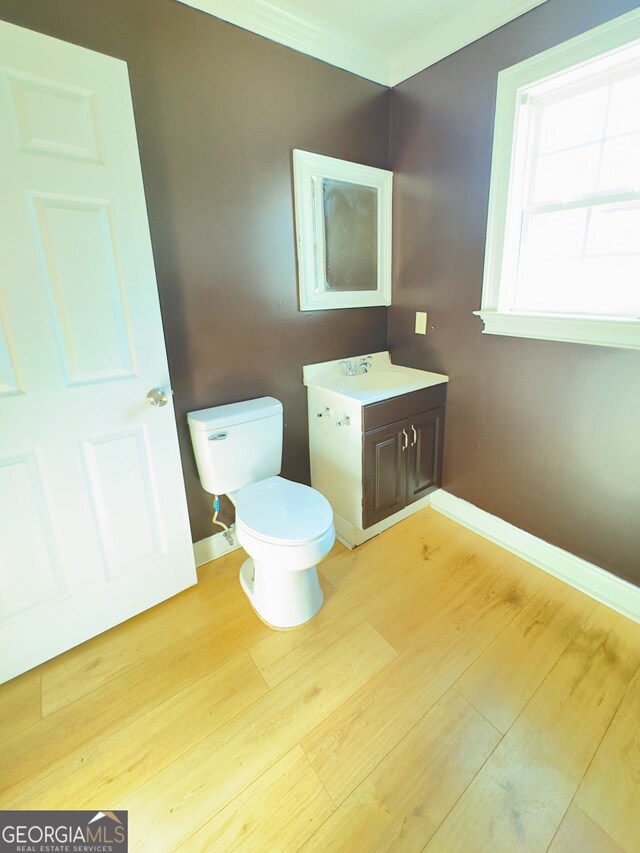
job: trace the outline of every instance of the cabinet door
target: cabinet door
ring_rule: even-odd
[[[423,497],[441,484],[444,417],[444,407],[439,407],[413,417],[408,420],[408,429],[410,445],[406,453],[407,459],[407,472],[406,503],[409,504]]]
[[[406,465],[407,447],[411,437],[407,431],[408,421],[403,420],[365,433],[363,443],[363,528],[365,529],[399,511],[405,506],[406,484]]]

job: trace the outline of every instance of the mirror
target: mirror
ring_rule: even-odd
[[[302,151],[294,150],[294,179],[300,303],[301,310],[310,310],[389,305],[391,300],[391,172]]]

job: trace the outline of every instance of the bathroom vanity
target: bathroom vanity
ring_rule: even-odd
[[[447,375],[392,365],[388,351],[346,360],[304,366],[303,379],[308,391],[309,436],[312,485],[326,497],[332,505],[337,536],[349,548],[358,545],[428,504],[430,493],[440,486],[441,476]]]

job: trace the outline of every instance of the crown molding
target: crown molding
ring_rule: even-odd
[[[548,0],[497,0],[480,8],[478,4],[474,4],[471,9],[449,16],[446,20],[392,52],[390,59],[390,86],[394,86],[504,25]]]
[[[256,0],[240,3],[235,0],[177,0],[179,2],[325,62],[385,86],[390,86],[390,62],[377,51],[368,49],[360,42],[345,35],[339,28],[329,27],[323,22],[282,9],[264,0]]]
[[[468,10],[450,15],[441,23],[431,27],[400,47],[386,54],[366,47],[361,40],[348,36],[338,27],[329,26],[325,22],[307,15],[299,15],[287,2],[284,9],[268,0],[177,0],[179,2],[352,73],[388,87],[394,86],[548,0],[493,0],[480,6],[476,3]]]

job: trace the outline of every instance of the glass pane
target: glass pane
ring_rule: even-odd
[[[540,158],[537,163],[533,195],[533,203],[567,200],[592,193],[596,187],[599,158],[601,144],[597,143],[565,152],[546,155]]]
[[[555,257],[579,256],[583,253],[587,219],[587,209],[578,209],[535,215],[531,216],[526,237],[526,252],[539,259],[545,259]]]
[[[375,188],[324,178],[322,186],[326,263],[326,286],[328,291],[372,291],[377,289],[377,192]]]
[[[611,136],[640,130],[640,74],[631,78],[617,82],[612,87],[609,117],[607,125],[607,135]]]
[[[633,190],[640,187],[640,133],[609,140],[604,143],[601,168],[598,183],[598,190],[605,191]]]
[[[589,228],[589,235],[586,251],[588,255],[602,255],[639,253],[640,249],[640,204],[628,205],[623,206],[595,208],[592,212]]]
[[[542,154],[584,144],[601,138],[603,134],[608,93],[608,86],[602,86],[597,89],[545,106],[541,106],[541,118],[539,150]]]
[[[626,256],[610,257],[533,259],[526,269],[520,269],[514,304],[514,309],[523,311],[631,317],[640,315],[640,254]]]
[[[610,316],[640,316],[640,254],[626,256],[586,258],[583,264],[579,291],[577,295],[575,311],[590,314]]]
[[[526,267],[519,270],[514,306],[515,310],[547,312],[570,312],[574,310],[573,305],[572,283],[578,281],[582,262],[582,258],[553,258],[547,259],[531,258]]]

